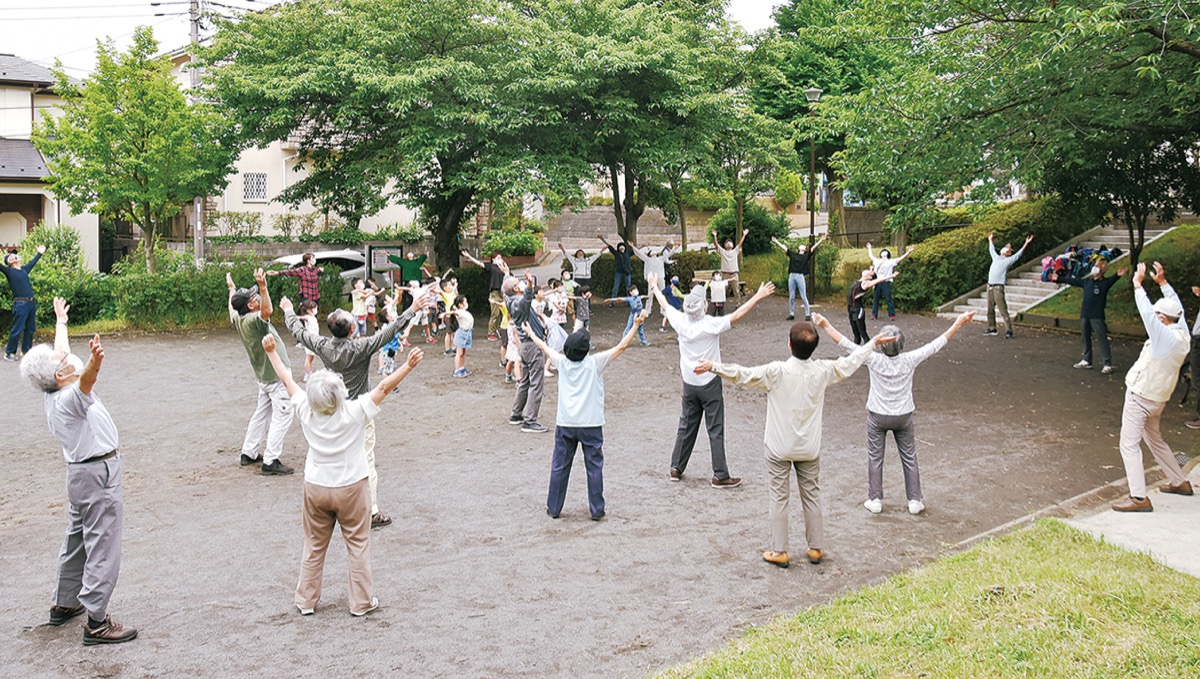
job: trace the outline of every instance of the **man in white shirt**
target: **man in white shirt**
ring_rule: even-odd
[[[677,333],[680,356],[680,370],[683,383],[682,410],[671,460],[670,481],[681,481],[696,440],[702,415],[705,421],[711,447],[713,474],[710,484],[715,488],[733,488],[741,484],[741,478],[729,476],[724,447],[724,413],[722,383],[714,375],[694,373],[694,369],[701,360],[720,362],[719,336],[745,317],[758,302],[772,294],[776,288],[769,282],[763,283],[753,297],[730,315],[718,318],[705,315],[707,305],[704,286],[696,286],[684,299],[682,312],[670,307],[652,275],[648,281],[651,292],[658,298],[663,312]]]
[[[988,238],[990,255],[992,262],[989,269],[987,296],[987,316],[988,328],[984,331],[985,336],[997,336],[996,310],[998,306],[1006,328],[1005,337],[1010,340],[1013,336],[1011,320],[1007,307],[1005,292],[1006,279],[1009,268],[1020,258],[1026,247],[1033,239],[1032,235],[1028,235],[1021,249],[1013,253],[1011,244],[1005,244],[1000,252],[996,251],[993,233],[989,233]]]
[[[657,286],[659,290],[665,289],[666,279],[666,266],[672,262],[671,258],[674,253],[672,241],[668,241],[657,256],[652,255],[650,247],[642,248],[633,245],[633,252],[643,261],[644,267],[643,277],[648,281],[653,274],[657,282]],[[653,297],[650,297],[646,309],[652,312],[653,308]]]
[[[765,561],[783,568],[790,566],[788,538],[788,508],[790,497],[790,473],[796,473],[804,513],[808,560],[815,565],[824,557],[823,520],[819,494],[819,465],[824,397],[827,387],[851,376],[868,357],[875,346],[890,342],[891,338],[881,335],[838,360],[810,360],[819,343],[818,327],[830,330],[830,322],[819,314],[813,314],[813,322],[800,321],[791,326],[789,337],[790,359],[750,368],[708,360],[700,360],[694,369],[696,374],[714,374],[736,383],[768,391],[766,424],[764,438],[770,481],[770,549],[761,555]]]
[[[879,352],[870,354],[866,361],[870,374],[870,389],[867,403],[868,497],[863,506],[874,515],[882,511],[882,473],[887,431],[891,432],[898,448],[903,468],[909,514],[917,515],[925,510],[921,488],[913,415],[915,408],[912,391],[916,367],[943,348],[958,330],[973,319],[975,311],[968,311],[959,316],[942,335],[918,349],[903,353],[904,335],[896,325],[888,325],[881,328],[882,335],[894,337],[895,341],[882,346]],[[859,347],[830,326],[826,332],[848,354]]]
[[[1190,346],[1190,337],[1183,315],[1183,307],[1176,293],[1168,283],[1162,265],[1154,261],[1154,273],[1150,276],[1160,287],[1163,297],[1152,305],[1142,285],[1147,274],[1145,263],[1139,263],[1132,279],[1135,301],[1149,338],[1145,343],[1139,357],[1127,374],[1120,438],[1120,452],[1127,476],[1130,495],[1128,499],[1112,505],[1112,509],[1121,512],[1150,512],[1154,509],[1147,495],[1140,443],[1144,440],[1167,478],[1168,483],[1160,488],[1161,492],[1189,496],[1193,495],[1193,490],[1160,431],[1161,414],[1176,385],[1181,365],[1187,358]]]
[[[713,242],[720,259],[720,271],[732,287],[733,292],[740,300],[741,294],[739,280],[740,265],[739,260],[749,229],[744,227],[742,236],[735,247],[732,240],[727,239],[723,247],[720,245],[716,230],[713,231]]]
[[[645,311],[634,317],[632,325],[614,348],[590,356],[591,338],[588,330],[579,330],[567,337],[561,353],[554,350],[526,325],[525,332],[559,372],[555,440],[548,490],[547,513],[552,518],[558,519],[564,506],[568,483],[576,449],[582,446],[587,478],[589,510],[592,520],[598,521],[606,515],[603,493],[603,427],[605,423],[605,409],[603,371],[628,348],[649,313]]]
[[[67,488],[70,522],[60,556],[55,601],[50,610],[49,624],[59,626],[86,611],[88,620],[83,627],[83,645],[124,643],[137,637],[137,630],[112,621],[107,610],[120,570],[123,517],[123,461],[118,454],[119,436],[110,414],[93,391],[105,355],[98,334],[89,342],[90,356],[86,364],[70,351],[68,332],[68,306],[63,298],[55,298],[56,329],[54,347],[43,343],[26,353],[20,367],[22,376],[43,393],[49,429],[62,448],[67,465]]]

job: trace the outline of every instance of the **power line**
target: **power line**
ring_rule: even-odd
[[[83,9],[101,9],[135,7],[145,7],[147,3],[133,3],[129,4],[87,5],[55,6],[44,7],[36,8],[40,11],[59,11]],[[188,4],[187,0],[173,0],[171,1],[161,2],[157,1],[148,3],[152,6],[171,5],[184,5]],[[0,7],[0,12],[21,11],[29,11],[34,8],[26,7]]]
[[[49,17],[22,17],[12,18],[6,17],[3,21],[45,21],[68,20],[87,20],[110,19],[143,18],[147,17],[147,14],[133,14],[131,15],[111,15],[89,16]],[[184,16],[188,12],[176,12],[174,13],[154,13],[150,16],[157,17]]]

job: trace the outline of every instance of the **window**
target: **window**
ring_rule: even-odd
[[[243,174],[243,200],[247,202],[265,202],[268,200],[267,189],[267,173],[261,172],[248,172]]]

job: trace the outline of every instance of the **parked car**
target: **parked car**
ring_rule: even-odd
[[[341,268],[340,276],[345,283],[343,287],[343,295],[349,299],[353,278],[365,278],[366,266],[365,255],[361,252],[349,249],[331,251],[314,251],[315,265],[322,268],[332,266]],[[303,260],[303,253],[275,258],[271,263],[275,269],[294,268],[299,267]],[[390,285],[386,272],[374,272],[372,278],[379,287],[384,288]]]

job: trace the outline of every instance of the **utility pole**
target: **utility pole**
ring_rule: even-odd
[[[195,101],[199,84],[199,72],[195,65],[196,47],[199,42],[199,32],[201,16],[200,0],[190,0],[189,9],[191,50],[189,54],[189,69],[191,93],[191,100]],[[193,199],[193,245],[196,267],[202,268],[205,262],[203,225],[202,221],[204,197],[198,196]]]

